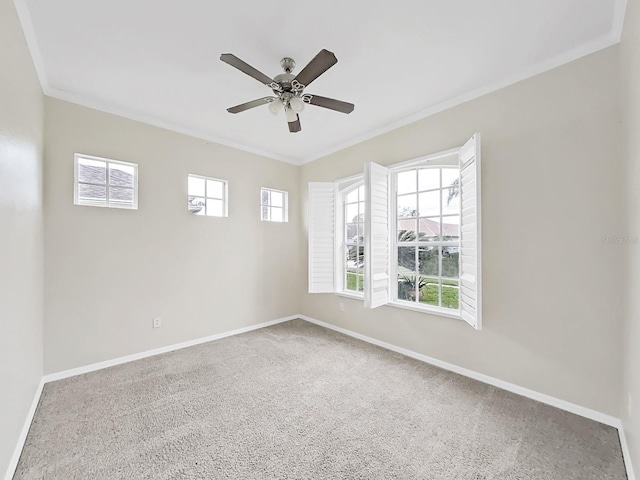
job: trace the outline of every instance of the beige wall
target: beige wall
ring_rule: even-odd
[[[42,281],[42,156],[43,96],[12,0],[0,0],[0,315],[0,477],[4,476],[15,448],[42,374]]]
[[[613,47],[303,166],[301,176],[302,212],[306,215],[306,194],[308,181],[328,181],[362,172],[366,160],[386,165],[458,146],[478,131],[483,137],[483,236],[484,330],[478,333],[461,321],[384,306],[372,311],[365,310],[361,301],[333,295],[304,294],[301,313],[393,344],[609,414],[618,415],[621,390],[621,339],[624,261],[621,249],[603,243],[603,239],[624,232],[624,176],[619,153],[618,48]],[[300,262],[306,266],[306,246]],[[303,226],[302,244],[306,245],[306,230]],[[344,303],[345,312],[339,312],[338,303]]]
[[[72,104],[48,98],[45,104],[46,131],[45,138],[45,372],[50,373],[235,329],[290,315],[298,310],[299,272],[295,260],[298,256],[298,196],[299,172],[297,167]],[[75,151],[139,164],[139,210],[135,211],[73,205],[74,155]],[[195,217],[187,212],[187,177],[191,173],[229,180],[229,218]],[[289,224],[276,224],[260,221],[260,186],[288,190],[290,202]],[[152,330],[152,317],[161,316],[163,327]]]
[[[640,242],[640,225],[640,49],[640,3],[636,0],[629,0],[621,48],[621,60],[623,84],[622,92],[623,98],[622,104],[624,113],[625,153],[628,164],[627,186],[628,190],[628,214],[629,224],[624,236],[632,239],[627,245],[629,273],[628,288],[628,307],[624,332],[625,344],[625,385],[621,410],[624,427],[637,476],[640,472],[640,323]]]

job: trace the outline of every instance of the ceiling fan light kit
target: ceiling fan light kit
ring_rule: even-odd
[[[333,52],[323,49],[296,75],[291,74],[295,66],[295,61],[288,57],[283,58],[280,63],[285,72],[276,76],[272,79],[232,54],[221,54],[221,60],[264,84],[271,89],[275,96],[265,97],[232,107],[226,110],[231,113],[239,113],[246,110],[267,104],[270,111],[275,115],[284,109],[290,132],[295,133],[301,131],[300,119],[298,114],[304,110],[305,104],[313,105],[348,114],[354,110],[353,104],[321,96],[304,93],[304,89],[317,78],[338,62]]]

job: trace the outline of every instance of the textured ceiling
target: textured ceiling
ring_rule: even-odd
[[[296,2],[287,0],[216,2],[185,0],[173,2],[150,0],[94,2],[83,0],[16,0],[45,94],[297,164],[301,164],[462,101],[554,67],[619,41],[626,0],[476,0],[350,1]],[[282,72],[279,63],[283,56],[295,58],[299,70],[322,48],[335,52],[339,62],[307,88],[307,92],[355,103],[355,111],[350,116],[308,105],[301,115],[302,133],[289,134],[284,115],[273,116],[265,105],[233,116],[225,108],[270,94],[269,88],[218,60],[221,53],[231,52],[271,77]]]

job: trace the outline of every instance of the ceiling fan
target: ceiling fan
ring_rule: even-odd
[[[317,78],[338,62],[333,52],[323,49],[296,75],[291,74],[296,64],[293,59],[286,57],[281,60],[281,65],[285,72],[276,76],[272,79],[232,54],[228,53],[220,55],[220,60],[234,67],[257,80],[272,89],[274,95],[261,98],[226,109],[233,114],[263,105],[268,104],[271,112],[275,114],[284,109],[290,132],[295,133],[301,131],[301,127],[299,114],[303,109],[305,104],[318,106],[348,114],[354,110],[354,104],[316,95],[304,93],[304,89]]]

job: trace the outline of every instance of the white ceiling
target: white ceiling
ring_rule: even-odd
[[[450,106],[559,65],[619,41],[626,0],[394,0],[325,0],[321,2],[290,1],[112,0],[99,2],[83,0],[15,0],[44,90],[46,94],[296,164],[304,163]],[[350,116],[308,105],[301,115],[302,133],[289,134],[284,114],[274,118],[265,105],[233,116],[225,108],[270,94],[270,89],[219,60],[220,53],[232,53],[271,77],[282,72],[279,59],[288,55],[297,61],[297,73],[322,47],[334,52],[339,62],[307,88],[307,92],[355,103],[355,110]]]

